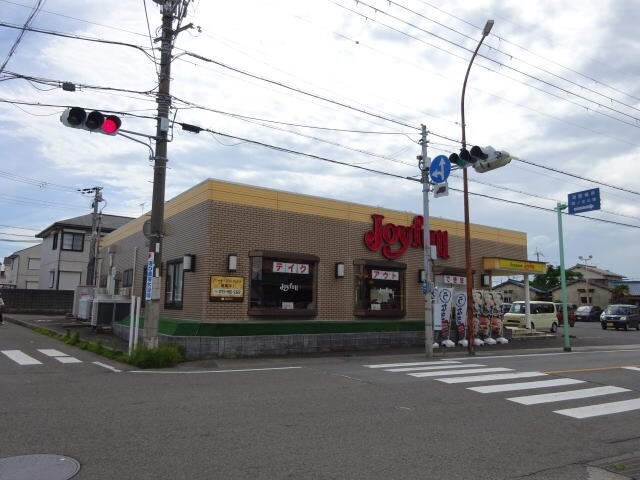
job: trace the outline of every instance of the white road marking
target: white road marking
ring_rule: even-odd
[[[93,364],[97,365],[110,370],[114,372],[119,373],[122,371],[118,369],[107,364],[102,363],[97,361],[94,361]]]
[[[454,361],[430,361],[428,362],[420,362],[404,363],[384,364],[368,365],[364,365],[365,367],[372,368],[380,368],[403,367],[420,366],[437,365],[458,364],[462,362]]]
[[[222,373],[254,372],[267,371],[282,370],[295,369],[299,369],[304,368],[299,366],[293,366],[289,367],[280,367],[266,368],[244,369],[220,370],[194,371],[173,371],[151,370],[133,370],[127,372],[129,373],[142,373],[165,374],[199,374]]]
[[[83,361],[64,353],[54,349],[38,349],[39,352],[50,357],[54,358],[61,363],[67,364],[72,363],[81,363]]]
[[[586,383],[581,380],[566,378],[561,379],[545,380],[539,381],[508,384],[493,385],[474,387],[469,387],[466,389],[482,393],[490,393],[511,391],[542,388],[582,383]]]
[[[43,363],[24,353],[19,350],[3,350],[2,353],[9,358],[15,362],[21,365],[34,365],[41,364]]]
[[[47,356],[52,357],[64,356],[68,356],[68,355],[55,349],[38,349],[39,352]]]
[[[588,398],[631,391],[629,389],[612,386],[604,386],[602,387],[596,387],[592,388],[575,390],[543,394],[527,396],[507,398],[507,400],[526,405],[533,405],[554,402]]]
[[[640,371],[640,367],[623,367],[624,369],[629,370],[636,371]]]
[[[453,375],[465,375],[471,373],[487,373],[502,372],[513,371],[513,369],[506,368],[500,367],[494,368],[478,368],[458,370],[427,372],[409,373],[408,375],[420,378],[425,377],[431,377]]]
[[[530,372],[520,372],[500,374],[493,374],[464,377],[446,378],[440,378],[435,380],[449,384],[460,383],[465,383],[486,381],[507,380],[521,378],[527,378],[548,375],[544,373],[536,371]]]
[[[578,419],[591,418],[589,417],[599,416],[636,410],[640,410],[640,398],[630,400],[601,404],[583,407],[553,411],[556,413]]]
[[[446,365],[442,366],[440,365],[434,366],[408,367],[399,368],[385,369],[385,371],[392,372],[401,372],[420,371],[437,370],[441,370],[461,368],[462,366],[458,364],[454,365]],[[487,367],[483,364],[465,364],[463,368],[472,367]]]

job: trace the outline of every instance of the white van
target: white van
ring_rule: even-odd
[[[554,303],[543,301],[531,301],[529,305],[530,307],[530,312],[531,330],[535,329],[544,331],[557,332],[558,322],[556,315]],[[515,301],[512,305],[509,311],[504,315],[503,322],[505,327],[527,328],[527,322],[525,312],[525,301]]]

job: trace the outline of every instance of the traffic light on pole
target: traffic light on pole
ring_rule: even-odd
[[[460,149],[460,154],[454,153],[449,156],[449,160],[461,168],[472,166],[477,172],[481,173],[501,167],[510,162],[512,158],[507,152],[496,151],[493,147],[489,146],[484,147],[474,146],[470,150],[464,149]]]
[[[116,135],[121,125],[121,121],[119,117],[114,115],[106,115],[98,111],[92,111],[88,113],[81,107],[70,107],[65,110],[60,117],[60,121],[66,126],[73,128],[77,128],[109,135]]]

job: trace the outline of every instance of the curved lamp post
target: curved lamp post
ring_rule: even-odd
[[[466,283],[467,293],[468,351],[470,355],[475,355],[475,347],[474,343],[475,335],[475,325],[473,314],[472,296],[473,288],[473,278],[471,264],[470,230],[469,215],[468,186],[467,168],[463,168],[464,215],[465,257]],[[491,30],[494,24],[494,20],[488,20],[485,25],[481,38],[470,60],[464,80],[461,97],[461,110],[462,148],[466,150],[465,112],[464,107],[466,86],[471,67],[482,43]]]

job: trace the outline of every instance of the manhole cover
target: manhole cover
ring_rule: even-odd
[[[80,463],[72,458],[61,455],[47,454],[35,454],[10,457],[0,459],[0,478],[3,480],[67,480],[76,475],[80,469]]]

